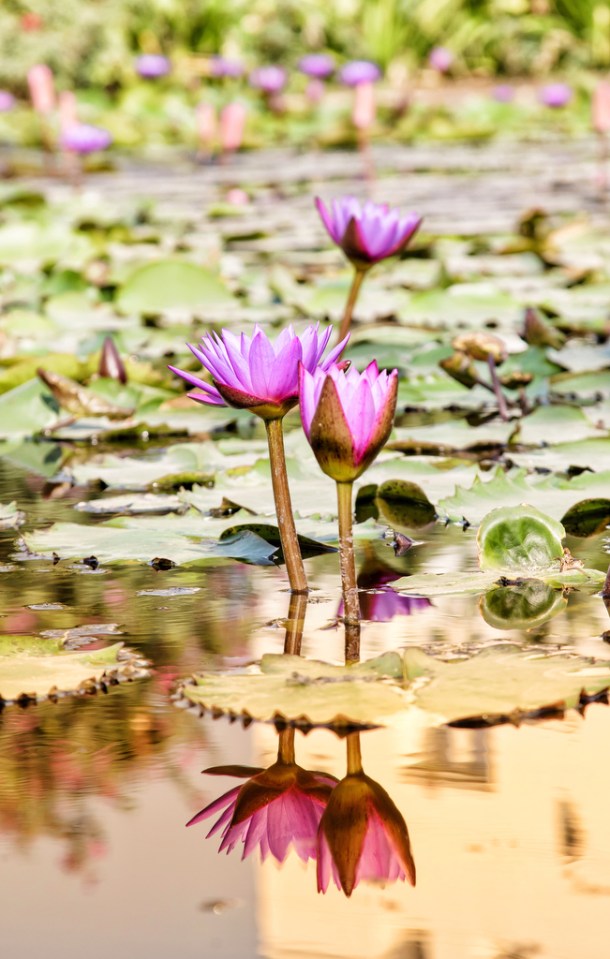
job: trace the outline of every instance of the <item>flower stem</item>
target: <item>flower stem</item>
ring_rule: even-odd
[[[295,727],[288,727],[279,731],[278,750],[277,762],[288,765],[292,765],[295,761],[295,750],[294,746],[295,734]]]
[[[346,738],[347,754],[347,775],[356,775],[362,772],[362,763],[360,743],[360,732],[349,733]]]
[[[352,482],[337,482],[338,512],[339,527],[341,580],[344,605],[344,620],[346,628],[346,662],[353,662],[359,660],[360,634],[360,609],[356,573],[353,541],[352,518]]]
[[[509,418],[506,401],[497,372],[495,362],[492,356],[488,355],[488,365],[490,372],[493,389],[498,403],[498,408],[502,421],[508,421]]]
[[[353,278],[344,311],[337,340],[338,343],[346,336],[349,331],[353,312],[367,269],[360,267],[355,267]]]
[[[288,614],[286,621],[286,630],[284,644],[284,653],[288,655],[300,655],[301,651],[301,647],[307,603],[307,598],[305,594],[301,593],[291,593]]]
[[[268,442],[273,490],[281,544],[291,589],[294,593],[306,593],[308,589],[306,576],[297,535],[292,507],[287,475],[284,447],[282,419],[265,420]]]

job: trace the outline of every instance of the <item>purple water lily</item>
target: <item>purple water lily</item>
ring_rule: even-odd
[[[377,64],[373,62],[364,60],[356,60],[345,64],[341,70],[339,76],[341,82],[347,86],[356,86],[363,83],[375,83],[381,76],[381,71]]]
[[[545,85],[540,91],[539,98],[541,103],[546,106],[555,109],[559,109],[564,107],[569,103],[572,98],[573,93],[572,89],[567,83],[557,82]]]
[[[492,89],[491,94],[494,100],[501,103],[508,103],[512,102],[515,96],[515,88],[509,84],[499,84]]]
[[[325,80],[333,74],[335,67],[335,61],[330,55],[321,53],[309,54],[301,58],[298,63],[298,68],[300,72],[311,78]]]
[[[322,373],[330,368],[345,347],[345,341],[336,347],[323,359],[332,331],[330,326],[321,332],[317,323],[308,327],[298,336],[291,326],[282,331],[275,341],[271,342],[263,330],[256,325],[252,337],[242,333],[239,337],[225,329],[220,336],[214,332],[206,334],[198,347],[189,344],[192,353],[212,375],[213,386],[192,374],[170,366],[171,370],[197,389],[189,394],[193,399],[206,404],[250,409],[264,419],[280,418],[298,402],[299,380],[299,364],[310,374],[319,367]]]
[[[362,204],[355,197],[346,196],[333,200],[329,210],[320,198],[316,198],[315,203],[326,230],[333,241],[341,248],[348,259],[361,268],[367,268],[384,259],[392,256],[404,250],[420,226],[422,219],[415,213],[409,213],[401,217],[399,211],[391,208],[386,204],[378,204],[368,201]]]
[[[428,58],[428,65],[433,69],[440,73],[445,73],[452,67],[454,60],[454,56],[452,52],[446,48],[441,46],[433,48],[430,52]]]
[[[171,69],[171,65],[168,58],[160,54],[143,54],[136,59],[135,68],[139,76],[145,79],[156,79],[167,75]]]
[[[15,104],[15,97],[8,91],[4,90],[0,90],[0,112],[9,112],[14,108]]]
[[[396,404],[398,371],[380,371],[374,359],[361,374],[353,367],[346,372],[335,365],[326,372],[320,367],[311,373],[302,364],[300,371],[300,409],[304,431],[322,470],[338,482],[351,482],[362,474],[379,453],[391,432]]]
[[[237,78],[243,75],[244,68],[241,62],[218,55],[212,58],[210,66],[210,71],[212,76],[218,78]]]
[[[268,65],[257,68],[250,73],[249,80],[251,86],[269,95],[279,93],[285,86],[287,79],[286,71],[282,67],[275,65]]]
[[[84,155],[107,149],[112,142],[112,135],[106,130],[92,125],[79,123],[68,127],[61,135],[61,146],[66,150],[72,153]]]

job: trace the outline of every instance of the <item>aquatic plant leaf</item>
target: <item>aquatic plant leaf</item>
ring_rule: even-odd
[[[16,702],[34,702],[67,694],[86,694],[119,682],[149,675],[145,663],[120,642],[103,649],[88,651],[65,651],[62,640],[42,639],[37,636],[0,636],[0,701],[4,706]]]
[[[522,575],[547,568],[563,556],[562,540],[566,534],[562,524],[534,507],[524,504],[518,507],[500,507],[487,514],[480,525],[477,536],[479,563],[481,570],[503,570]]]
[[[567,654],[548,654],[523,650],[519,647],[503,645],[486,648],[468,660],[445,662],[434,658],[417,648],[407,649],[404,654],[405,680],[419,680],[414,698],[418,707],[433,714],[439,722],[455,722],[470,717],[495,715],[510,717],[516,713],[542,709],[550,704],[558,704],[562,710],[580,705],[582,690],[591,695],[610,687],[610,663]]]
[[[563,591],[555,589],[539,580],[525,580],[518,585],[504,586],[498,585],[484,594],[479,602],[482,616],[489,625],[498,629],[532,629],[541,625],[566,609],[568,600]]]
[[[564,515],[561,521],[568,535],[585,538],[600,533],[610,526],[610,498],[592,498],[580,501],[570,508]]]
[[[153,263],[138,267],[126,280],[119,291],[116,302],[118,309],[123,313],[135,313],[149,315],[155,315],[170,310],[177,310],[209,314],[210,309],[230,305],[234,302],[233,298],[217,275],[201,266],[186,261],[176,260],[159,260]]]
[[[60,415],[59,405],[46,385],[37,379],[33,379],[0,395],[0,438],[28,437],[39,434],[43,430],[52,426],[58,422]]]
[[[8,504],[0,504],[0,530],[16,529],[25,523],[25,513],[17,508],[17,503],[14,501]]]

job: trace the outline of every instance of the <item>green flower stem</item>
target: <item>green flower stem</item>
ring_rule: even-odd
[[[337,482],[341,577],[344,608],[344,618],[346,629],[346,662],[353,662],[359,660],[360,632],[360,611],[354,552],[352,522],[352,482]]]
[[[295,762],[295,749],[294,745],[295,737],[295,727],[289,727],[279,731],[278,752],[277,762],[292,766]]]
[[[272,484],[281,543],[291,590],[296,593],[306,593],[308,589],[306,576],[295,525],[288,482],[283,437],[282,419],[265,420],[269,450]]]
[[[347,775],[357,775],[363,772],[362,763],[360,741],[360,732],[349,733],[346,738],[347,754]]]
[[[302,593],[291,593],[288,614],[286,621],[286,630],[284,644],[284,653],[288,655],[301,655],[301,647],[307,603],[307,596]]]
[[[367,271],[367,267],[356,266],[341,323],[337,342],[339,342],[346,336],[350,329],[353,311],[365,276]]]
[[[488,365],[490,372],[493,389],[498,403],[498,409],[502,420],[507,422],[509,418],[506,401],[499,378],[497,374],[496,366],[493,358],[490,354],[488,357]]]

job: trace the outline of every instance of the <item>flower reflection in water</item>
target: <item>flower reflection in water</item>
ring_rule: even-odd
[[[388,882],[407,879],[414,887],[416,880],[416,871],[407,828],[404,818],[384,788],[365,774],[362,768],[359,733],[351,733],[347,738],[347,774],[333,790],[321,820],[318,835],[318,854],[317,869],[318,891],[326,892],[332,876],[336,885],[349,897],[361,880]]]
[[[337,779],[321,772],[309,771],[296,764],[294,745],[295,729],[289,728],[279,732],[278,760],[267,769],[232,766],[214,767],[205,771],[209,774],[248,777],[242,786],[235,787],[207,806],[186,824],[193,825],[216,814],[221,813],[209,832],[208,837],[222,830],[222,839],[219,850],[230,852],[239,842],[243,843],[242,859],[259,847],[262,861],[269,855],[283,864],[292,846],[303,862],[316,858],[316,840],[320,819]]]
[[[398,615],[410,616],[432,607],[432,603],[427,597],[401,594],[389,584],[403,577],[404,574],[382,564],[374,557],[367,557],[357,577],[361,616],[362,620],[373,622],[388,622]],[[344,614],[343,602],[340,602],[336,619],[341,620]]]

